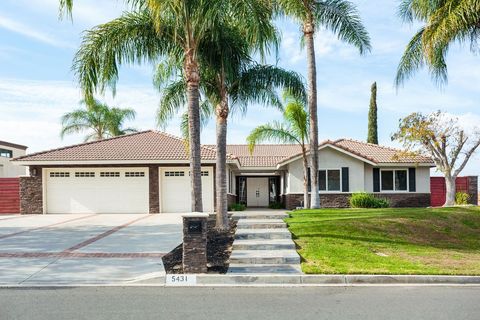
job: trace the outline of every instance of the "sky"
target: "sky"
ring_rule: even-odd
[[[367,117],[371,85],[375,80],[378,85],[378,112],[379,142],[383,145],[399,147],[389,138],[398,126],[399,119],[415,111],[427,113],[440,110],[459,118],[461,124],[471,131],[480,123],[480,57],[470,53],[468,45],[454,45],[448,54],[449,82],[445,88],[439,88],[432,83],[426,71],[420,71],[399,90],[394,87],[395,72],[404,48],[419,26],[404,25],[396,13],[398,0],[354,0],[370,35],[373,49],[368,55],[360,56],[357,50],[338,41],[333,34],[323,29],[318,32],[315,40],[317,65],[319,132],[320,139],[352,138],[365,141],[367,134]],[[120,0],[75,0],[73,20],[58,20],[58,0],[0,0],[0,139],[28,146],[29,153],[81,142],[84,135],[73,135],[60,139],[60,119],[63,114],[79,107],[81,95],[71,68],[73,57],[81,42],[83,31],[116,18],[126,9]],[[116,95],[107,94],[100,98],[112,106],[133,108],[138,113],[135,121],[126,124],[140,130],[157,129],[155,115],[161,95],[152,85],[152,66],[148,65],[122,66]],[[283,37],[278,58],[272,57],[268,61],[283,68],[296,71],[306,78],[306,54],[300,44],[300,27],[285,18],[276,23]],[[245,138],[254,127],[275,120],[281,120],[281,112],[253,105],[245,116],[234,114],[229,122],[228,143],[245,143]],[[215,121],[211,122],[202,132],[202,143],[215,144]],[[479,174],[480,156],[477,152],[463,174]],[[181,134],[176,118],[164,130],[175,135]]]

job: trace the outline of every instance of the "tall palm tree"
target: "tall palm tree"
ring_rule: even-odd
[[[133,120],[135,117],[135,111],[132,109],[111,108],[95,99],[88,99],[90,100],[80,102],[86,107],[82,109],[77,109],[71,112],[64,114],[61,119],[62,127],[61,132],[61,136],[63,139],[65,135],[84,132],[90,130],[91,132],[85,137],[85,141],[99,140],[115,136],[125,135],[124,134],[136,132],[136,130],[132,128],[123,128],[123,123],[128,120]]]
[[[173,58],[181,63],[185,80],[189,120],[189,141],[192,211],[202,211],[201,165],[200,142],[199,85],[201,79],[199,68],[198,49],[203,41],[216,39],[218,35],[232,20],[244,30],[243,36],[250,43],[263,44],[265,35],[276,33],[270,22],[272,10],[269,3],[262,0],[125,0],[137,11],[124,14],[119,18],[88,31],[74,62],[74,66],[83,90],[88,97],[97,89],[103,90],[109,85],[115,92],[115,84],[118,78],[118,65],[125,63],[129,64],[147,62],[156,63],[163,57]],[[67,0],[64,0],[64,7],[72,9]]]
[[[272,105],[278,108],[283,108],[276,91],[279,88],[288,89],[300,99],[306,100],[304,87],[301,77],[294,72],[290,72],[274,66],[256,64],[246,57],[239,60],[229,59],[226,54],[223,59],[230,62],[229,69],[214,67],[202,69],[203,78],[200,84],[201,91],[204,98],[202,102],[202,123],[208,117],[215,113],[216,123],[216,147],[217,151],[216,170],[216,193],[217,229],[224,230],[228,228],[227,204],[227,179],[226,168],[227,124],[230,110],[245,113],[249,105],[254,103],[266,105]],[[163,97],[158,112],[157,118],[159,125],[163,125],[173,117],[185,104],[186,97],[182,88],[185,85],[183,79],[170,84],[163,89]],[[229,41],[230,45],[236,41]],[[185,123],[185,114],[182,121]]]
[[[284,119],[283,123],[277,121],[263,125],[261,125],[254,129],[247,138],[247,142],[251,153],[253,153],[255,146],[260,143],[266,141],[274,141],[284,143],[298,144],[301,148],[303,161],[304,185],[304,207],[309,208],[308,189],[308,162],[307,149],[309,141],[309,128],[308,113],[305,111],[306,107],[302,101],[295,98],[289,94],[285,94],[286,107],[283,115]],[[312,189],[312,194],[314,193],[314,189]]]
[[[471,52],[477,52],[477,43],[480,38],[480,1],[476,0],[402,0],[399,7],[399,14],[406,23],[421,22],[423,25],[410,41],[405,50],[398,67],[395,82],[397,88],[411,77],[418,69],[427,66],[433,80],[439,85],[445,85],[448,79],[446,60],[446,55],[451,44],[455,42],[463,43],[469,41]]]
[[[316,68],[314,41],[315,33],[320,25],[331,31],[341,40],[354,46],[359,49],[360,54],[367,52],[371,49],[369,36],[363,24],[355,7],[350,1],[340,0],[275,0],[277,7],[279,13],[291,17],[301,25],[303,33],[303,40],[307,51],[308,104],[310,128],[311,172],[311,186],[312,190],[318,190],[318,130]],[[320,201],[318,192],[312,192],[311,203],[311,208],[319,208]]]

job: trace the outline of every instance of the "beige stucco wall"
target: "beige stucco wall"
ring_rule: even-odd
[[[27,167],[21,166],[11,163],[11,158],[0,157],[0,177],[8,178],[9,177],[15,177],[22,176],[27,174]],[[1,149],[11,150],[13,153],[13,158],[25,155],[25,150],[19,149],[4,145],[0,144]]]
[[[357,191],[373,192],[373,166],[358,159],[331,148],[327,147],[319,151],[319,169],[339,169],[343,167],[349,167],[349,178],[350,192],[359,192]],[[287,193],[303,193],[303,163],[301,158],[288,165],[288,176],[287,174],[288,184]],[[426,167],[416,167],[416,193],[430,193],[430,168]],[[383,167],[381,169],[405,169],[405,167]]]
[[[327,147],[328,148],[321,149],[319,153],[319,170],[326,169],[340,169],[343,167],[349,167],[349,180],[350,192],[362,191],[364,187],[364,162],[331,148]],[[303,193],[303,162],[301,158],[287,165],[289,173],[288,176],[288,188],[287,193]]]

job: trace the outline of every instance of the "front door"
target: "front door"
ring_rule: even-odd
[[[267,207],[269,203],[268,190],[268,178],[247,178],[247,207]]]

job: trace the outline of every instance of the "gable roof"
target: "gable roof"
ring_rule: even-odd
[[[327,147],[331,147],[340,151],[361,159],[373,165],[392,164],[420,164],[433,165],[434,163],[431,158],[419,155],[406,156],[401,154],[402,150],[378,145],[364,142],[352,139],[339,139],[337,140],[325,140],[319,144],[319,149]],[[299,158],[302,155],[298,154],[280,162],[279,165],[283,165]]]
[[[169,134],[153,130],[136,133],[49,150],[30,154],[13,159],[21,164],[44,164],[49,162],[70,164],[77,162],[96,162],[105,163],[127,161],[132,161],[136,163],[174,162],[181,162],[188,163],[189,159],[184,140]],[[300,146],[293,144],[267,144],[256,146],[251,155],[247,145],[227,145],[227,160],[233,161],[245,168],[275,168],[295,160],[302,156]],[[427,157],[419,156],[394,158],[401,150],[381,146],[350,139],[340,139],[335,141],[327,140],[320,144],[319,148],[331,147],[352,156],[374,165],[408,163],[424,164],[433,166],[433,161]],[[217,159],[215,145],[201,145],[201,160],[213,162]]]
[[[83,143],[31,154],[13,159],[20,162],[25,161],[116,161],[129,160],[138,161],[161,160],[169,160],[176,161],[183,160],[188,161],[189,159],[184,140],[169,134],[152,130],[140,132],[102,140]],[[216,150],[202,145],[201,150],[202,160],[216,160]],[[231,155],[227,159],[234,159]]]
[[[302,152],[300,146],[293,144],[264,144],[256,145],[252,154],[249,150],[248,145],[243,145],[235,144],[233,145],[227,145],[227,152],[235,156],[239,161],[242,167],[276,167],[278,163],[290,157],[297,155]],[[208,145],[208,147],[215,148],[215,145]]]

